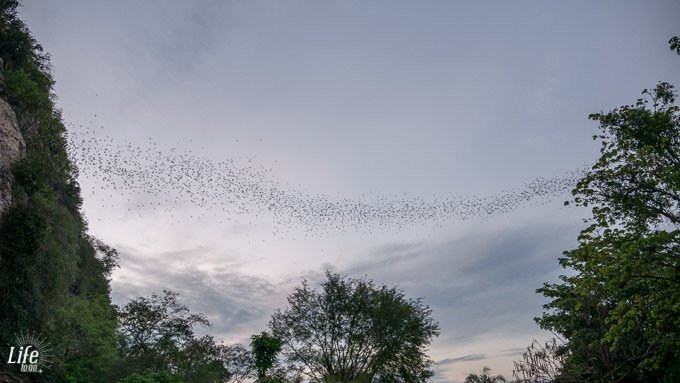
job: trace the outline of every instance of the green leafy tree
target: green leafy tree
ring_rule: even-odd
[[[490,373],[491,369],[488,367],[484,367],[481,374],[472,373],[467,376],[464,382],[467,383],[505,383],[506,379],[501,375],[491,375]]]
[[[277,379],[268,375],[269,371],[276,366],[277,356],[282,348],[282,340],[265,332],[262,333],[251,337],[251,347],[254,359],[254,363],[257,374],[258,382],[265,382],[275,380]]]
[[[115,312],[107,296],[101,295],[92,299],[86,299],[76,296],[70,298],[65,306],[59,309],[60,324],[57,328],[58,333],[51,335],[52,345],[59,352],[62,359],[68,380],[76,382],[95,381],[113,381],[114,377],[113,369],[118,361],[118,356],[115,344],[116,339],[115,330],[117,323]]]
[[[654,89],[643,91],[643,97],[633,104],[617,108],[607,113],[592,114],[590,118],[600,124],[601,133],[593,138],[601,142],[601,157],[577,185],[573,193],[575,204],[592,208],[592,217],[587,228],[580,233],[578,248],[566,252],[560,260],[561,266],[574,271],[561,277],[562,283],[544,285],[539,291],[550,299],[543,316],[536,321],[544,328],[555,332],[567,340],[568,354],[558,380],[567,381],[618,382],[680,382],[680,109],[676,104],[676,94],[672,85],[660,82]]]
[[[147,297],[140,297],[129,302],[122,308],[118,310],[119,326],[119,333],[121,337],[121,352],[123,356],[132,355],[136,353],[160,349],[164,347],[175,348],[186,344],[194,338],[194,327],[198,325],[209,326],[209,322],[205,315],[192,313],[179,299],[179,294],[164,289],[162,295],[154,293]]]
[[[149,296],[134,299],[118,310],[119,327],[118,329],[120,362],[119,371],[121,377],[154,376],[153,374],[172,375],[174,379],[179,379],[183,382],[207,383],[232,381],[241,382],[252,375],[253,363],[249,353],[240,345],[227,346],[216,343],[212,336],[195,337],[195,327],[201,326],[207,327],[211,325],[204,314],[193,313],[180,301],[177,293],[165,290],[159,295],[154,293]]]
[[[439,334],[438,324],[432,317],[432,311],[418,299],[407,299],[399,289],[376,285],[370,280],[345,278],[327,271],[325,280],[318,290],[312,289],[305,280],[288,298],[289,307],[284,311],[277,311],[269,324],[274,335],[283,341],[283,351],[290,369],[314,382],[349,382],[353,381],[374,382],[424,382],[434,374],[430,368],[433,362],[426,354],[427,348],[433,337]]]
[[[148,297],[141,297],[131,301],[118,311],[119,325],[119,350],[122,360],[121,370],[127,374],[132,373],[140,373],[148,370],[152,372],[164,372],[175,371],[183,364],[187,373],[183,352],[186,348],[201,349],[210,354],[214,353],[210,345],[202,344],[201,340],[195,339],[194,332],[194,327],[198,325],[208,326],[209,322],[204,315],[191,313],[187,307],[181,303],[177,293],[164,290],[162,295],[153,294]],[[197,359],[201,358],[201,354],[196,354]]]

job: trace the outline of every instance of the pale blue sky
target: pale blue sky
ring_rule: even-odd
[[[101,134],[143,145],[149,137],[162,148],[190,149],[214,161],[251,158],[280,182],[309,195],[324,194],[350,199],[368,193],[424,198],[466,193],[489,194],[519,187],[532,179],[570,171],[597,158],[597,149],[591,139],[597,128],[586,115],[635,101],[641,90],[662,81],[679,82],[680,66],[666,43],[671,36],[679,34],[680,3],[673,1],[540,2],[536,1],[403,2],[387,1],[193,1],[26,1],[19,13],[52,57],[59,105],[72,128],[105,126]],[[512,359],[536,337],[545,337],[533,323],[543,301],[533,290],[560,273],[556,257],[573,245],[586,212],[561,207],[562,198],[531,203],[510,213],[393,230],[324,232],[305,239],[304,230],[294,227],[274,238],[270,221],[249,216],[232,217],[234,224],[219,226],[210,218],[193,219],[197,209],[189,204],[172,207],[174,218],[149,208],[127,213],[131,201],[91,180],[82,180],[86,213],[93,233],[120,249],[123,268],[114,275],[113,292],[118,302],[165,287],[179,291],[193,308],[208,313],[217,325],[211,330],[228,341],[239,341],[263,329],[274,308],[285,307],[285,296],[302,277],[318,278],[324,267],[401,286],[411,296],[423,296],[442,325],[442,336],[432,345],[432,357],[439,362],[437,380],[461,381],[467,373],[484,365],[510,376]],[[139,195],[132,201],[154,202],[151,196]]]

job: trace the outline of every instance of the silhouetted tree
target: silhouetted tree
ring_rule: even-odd
[[[282,340],[288,367],[314,382],[339,381],[390,382],[394,381],[415,382],[424,382],[434,374],[429,368],[433,363],[425,353],[432,338],[439,334],[438,324],[432,317],[432,311],[418,299],[407,299],[401,291],[385,286],[376,286],[371,280],[348,278],[326,271],[326,279],[318,290],[312,289],[305,280],[288,298],[289,308],[275,313],[270,323],[273,334]]]
[[[550,383],[555,382],[561,371],[565,356],[568,351],[564,344],[558,343],[557,339],[553,338],[544,344],[539,343],[535,339],[532,343],[522,355],[522,360],[514,362],[514,369],[513,374],[516,383]],[[560,381],[565,381],[566,376]]]
[[[501,375],[491,375],[490,373],[491,369],[488,367],[484,367],[481,374],[471,373],[465,378],[465,383],[505,383],[506,379]]]
[[[180,379],[184,382],[225,382],[233,377],[233,381],[242,381],[250,375],[252,363],[242,346],[226,346],[216,343],[211,336],[196,337],[194,333],[195,326],[210,326],[209,320],[202,314],[192,313],[179,299],[177,293],[164,290],[162,295],[153,294],[148,297],[141,297],[131,301],[119,310],[119,350],[122,360],[120,371],[123,376],[149,373],[164,377],[169,374]]]

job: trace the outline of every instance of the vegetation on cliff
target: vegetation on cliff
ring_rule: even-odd
[[[0,219],[0,338],[3,355],[18,334],[28,332],[48,337],[53,356],[49,374],[33,374],[34,381],[95,381],[108,375],[117,359],[116,346],[116,315],[109,297],[109,276],[116,263],[117,252],[86,233],[88,225],[80,213],[81,200],[76,180],[77,172],[67,157],[65,129],[54,103],[53,85],[48,56],[31,35],[23,22],[17,18],[18,1],[4,0],[0,2],[0,55],[4,62],[4,98],[14,109],[26,146],[26,156],[13,165],[12,204]]]

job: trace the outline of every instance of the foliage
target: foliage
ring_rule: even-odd
[[[507,380],[501,375],[491,375],[490,373],[491,369],[488,367],[484,367],[481,374],[472,373],[467,376],[464,382],[467,383],[503,383]]]
[[[673,36],[669,41],[670,49],[678,54],[680,54],[680,37],[676,36]]]
[[[178,300],[178,294],[167,290],[163,290],[163,295],[159,296],[155,293],[148,297],[140,297],[131,301],[118,311],[118,316],[120,323],[121,347],[123,348],[122,355],[126,356],[144,350],[171,345],[182,346],[194,338],[194,325],[208,326],[209,322],[203,314],[193,314]]]
[[[122,383],[184,383],[184,381],[178,376],[167,371],[157,372],[146,371],[142,374],[135,373],[127,377],[120,382]]]
[[[1,97],[7,101],[15,112],[26,146],[26,156],[13,165],[12,204],[0,219],[0,321],[0,345],[8,345],[17,334],[28,331],[44,335],[51,347],[54,358],[48,372],[31,377],[35,381],[106,381],[116,361],[115,340],[116,317],[110,302],[108,278],[116,263],[116,252],[86,233],[86,224],[80,213],[81,202],[76,170],[69,160],[65,145],[65,129],[55,105],[52,91],[53,81],[48,57],[17,15],[18,0],[0,0],[0,56],[4,63]],[[0,369],[10,368],[3,364]]]
[[[314,382],[331,381],[347,382],[351,381],[382,382],[393,381],[424,382],[434,374],[430,369],[432,362],[426,354],[426,349],[433,337],[439,334],[438,324],[432,317],[432,311],[418,299],[407,299],[401,291],[385,286],[377,286],[370,280],[345,278],[327,271],[320,290],[311,289],[306,280],[288,297],[289,309],[275,312],[270,323],[273,335],[281,339],[289,368]]]
[[[187,307],[181,303],[177,293],[164,290],[162,295],[154,294],[148,297],[141,297],[131,301],[118,311],[119,327],[118,331],[121,362],[118,370],[121,375],[129,378],[135,374],[168,372],[182,379],[182,382],[223,382],[229,380],[241,382],[252,374],[252,362],[247,351],[241,345],[227,346],[217,344],[212,336],[196,337],[194,331],[195,326],[210,326],[209,322],[203,314],[191,313]]]
[[[556,381],[564,363],[565,354],[569,351],[560,343],[554,338],[541,345],[535,339],[532,343],[522,355],[522,360],[514,362],[513,376],[516,383],[550,383]]]
[[[266,332],[262,332],[261,334],[251,336],[251,347],[254,358],[255,369],[256,369],[258,381],[263,382],[267,380],[268,376],[267,374],[270,369],[275,366],[277,359],[277,354],[282,350],[282,342],[279,338],[272,336]]]
[[[128,372],[140,372],[148,369],[154,372],[163,371],[171,371],[177,367],[182,349],[194,343],[194,325],[209,326],[209,321],[201,314],[193,314],[178,300],[178,294],[165,290],[161,296],[154,293],[149,297],[140,297],[129,302],[123,308],[118,310],[119,326],[119,352],[124,362],[122,370]]]
[[[71,282],[77,274],[77,259],[72,254],[77,252],[78,227],[70,220],[67,212],[61,207],[52,205],[41,199],[37,199],[31,204],[16,204],[6,212],[0,225],[0,272],[3,276],[0,280],[0,287],[4,293],[0,295],[0,306],[4,314],[0,319],[5,340],[11,339],[15,334],[28,328],[34,331],[44,331],[43,324],[55,317],[56,311],[66,297]]]
[[[199,338],[194,338],[190,340],[182,347],[174,358],[173,368],[187,383],[192,382],[198,383],[219,382],[223,382],[230,378],[230,373],[225,363],[223,352],[224,346],[216,343],[212,336],[207,335]]]
[[[65,305],[59,309],[60,325],[57,332],[50,334],[51,346],[59,350],[69,380],[78,382],[91,381],[110,381],[112,377],[112,371],[118,358],[115,346],[115,335],[116,317],[108,297],[100,295],[91,300],[77,296],[70,297]]]
[[[660,83],[652,90],[645,90],[635,104],[617,108],[607,113],[592,114],[590,118],[600,123],[602,133],[593,137],[601,142],[601,158],[576,186],[574,202],[578,205],[593,207],[590,225],[580,233],[578,248],[566,252],[560,260],[561,266],[574,271],[557,284],[545,284],[539,291],[551,300],[542,317],[536,320],[541,326],[564,337],[569,351],[559,378],[563,380],[605,382],[623,381],[634,382],[675,382],[680,380],[680,228],[680,108],[675,104],[676,96],[672,84]]]
[[[236,383],[242,383],[255,375],[255,363],[252,353],[240,344],[233,344],[235,345],[222,346],[222,358],[225,362],[229,373],[229,382]]]

